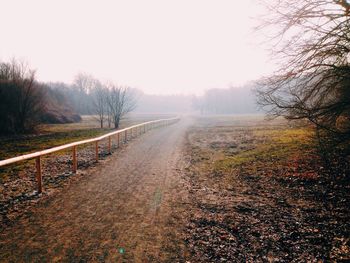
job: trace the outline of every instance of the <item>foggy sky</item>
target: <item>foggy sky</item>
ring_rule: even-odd
[[[102,80],[107,80],[141,89],[146,93],[161,94],[201,94],[205,89],[226,87],[230,85],[241,85],[272,71],[272,65],[267,62],[267,54],[252,32],[253,25],[257,22],[251,18],[261,11],[253,0],[240,1],[230,0],[112,0],[89,1],[85,0],[59,0],[55,1],[45,0],[0,0],[1,11],[0,20],[1,39],[0,50],[0,60],[8,60],[13,57],[24,59],[37,71],[37,78],[42,81],[57,81],[72,82],[74,75],[80,72],[90,73]]]

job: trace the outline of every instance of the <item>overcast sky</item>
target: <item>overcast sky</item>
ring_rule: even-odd
[[[45,0],[0,0],[1,11],[0,20],[1,41],[0,46],[0,60],[6,61],[13,57],[26,60],[37,72],[38,79],[44,81],[57,81],[72,82],[74,75],[80,72],[90,73],[101,80],[107,80],[141,89],[147,93],[162,94],[200,94],[205,90],[211,88],[222,88],[231,85],[241,85],[250,80],[255,79],[272,71],[272,65],[268,62],[267,53],[255,38],[257,34],[251,33],[255,22],[253,18],[260,11],[253,0],[238,1],[232,0],[100,0],[93,1],[83,0],[59,0],[55,1]]]

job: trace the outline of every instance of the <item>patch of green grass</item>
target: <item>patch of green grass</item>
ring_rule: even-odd
[[[225,156],[221,159],[214,162],[213,170],[217,172],[225,172],[241,166],[245,166],[249,167],[253,170],[257,170],[257,163],[269,166],[276,166],[278,162],[285,161],[297,154],[301,155],[308,152],[311,149],[313,142],[310,130],[297,128],[286,128],[284,129],[260,129],[253,132],[253,149],[239,152],[233,156]]]
[[[55,132],[47,134],[32,136],[26,136],[22,137],[12,138],[5,139],[1,141],[2,146],[0,149],[0,159],[5,159],[13,157],[20,155],[42,150],[53,147],[77,141],[95,137],[107,133],[111,131],[108,129],[89,129],[85,130],[77,130],[62,132]]]

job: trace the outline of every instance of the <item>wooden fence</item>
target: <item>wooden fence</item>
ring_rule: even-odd
[[[70,148],[72,149],[72,169],[73,173],[77,173],[77,166],[78,162],[77,157],[77,147],[84,144],[95,143],[95,160],[98,161],[98,146],[100,141],[104,139],[108,139],[108,152],[111,153],[112,137],[116,136],[117,146],[119,148],[120,142],[125,142],[131,138],[131,139],[148,131],[148,130],[163,126],[167,126],[178,121],[180,118],[171,118],[169,119],[163,119],[152,121],[147,122],[139,124],[109,133],[99,137],[94,138],[71,143],[32,153],[0,161],[0,167],[18,162],[35,158],[36,162],[36,174],[38,190],[38,194],[42,192],[42,172],[41,157],[45,155],[64,150]]]

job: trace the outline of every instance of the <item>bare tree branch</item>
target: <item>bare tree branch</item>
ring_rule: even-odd
[[[307,119],[320,129],[331,133],[339,138],[350,138],[350,67],[349,63],[350,39],[350,21],[349,12],[350,4],[344,0],[323,0],[319,1],[313,0],[276,0],[265,4],[270,13],[258,29],[278,32],[270,38],[272,45],[274,58],[280,63],[281,67],[275,74],[260,81],[262,87],[257,90],[258,103],[267,110],[270,116],[283,116],[289,119]]]

